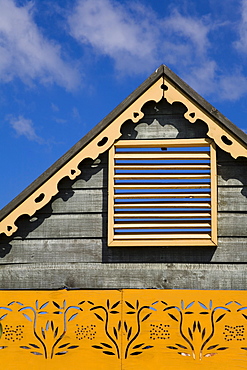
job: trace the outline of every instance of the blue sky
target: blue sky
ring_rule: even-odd
[[[113,109],[157,68],[163,63],[169,67],[240,128],[247,133],[247,0],[175,0],[142,0],[138,1],[112,0],[38,0],[34,1],[0,0],[0,131],[1,174],[0,209],[4,206],[42,173]]]

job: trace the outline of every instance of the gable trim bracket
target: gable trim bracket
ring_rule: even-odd
[[[81,162],[88,157],[94,160],[102,153],[109,149],[121,135],[121,127],[128,119],[135,123],[143,118],[144,114],[141,109],[146,102],[154,100],[157,104],[163,97],[171,104],[175,102],[179,102],[185,105],[187,109],[184,116],[190,123],[195,124],[197,120],[201,120],[207,124],[208,128],[208,136],[213,139],[220,148],[229,153],[235,158],[240,156],[247,157],[247,143],[230,131],[241,131],[229,121],[228,126],[232,126],[232,130],[226,128],[224,124],[220,122],[212,116],[193,99],[191,92],[200,100],[205,101],[165,66],[162,66],[118,107],[105,119],[101,122],[88,134],[46,172],[42,175],[21,194],[2,210],[0,217],[0,232],[10,236],[17,230],[16,220],[22,215],[34,216],[35,212],[45,206],[58,192],[58,184],[63,178],[68,177],[73,180],[80,175],[81,171],[78,167]],[[189,88],[189,94],[186,94],[186,89]],[[181,84],[184,84],[185,88],[181,88]]]

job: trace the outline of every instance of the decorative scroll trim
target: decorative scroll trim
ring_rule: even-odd
[[[226,129],[220,126],[220,124],[211,118],[199,108],[187,97],[180,91],[169,82],[166,79],[164,82],[165,88],[166,86],[164,96],[169,103],[179,102],[185,105],[188,110],[185,112],[184,116],[189,122],[194,123],[198,120],[201,120],[207,124],[208,128],[207,135],[214,140],[217,145],[223,150],[231,154],[234,159],[241,156],[247,157],[247,150],[240,141],[239,141]]]
[[[52,197],[58,193],[58,184],[60,180],[67,176],[73,181],[82,172],[78,169],[78,165],[86,158],[90,158],[94,160],[102,153],[109,149],[111,146],[121,135],[120,131],[122,124],[128,120],[132,120],[136,124],[145,114],[140,110],[146,102],[152,100],[158,102],[163,98],[163,79],[162,77],[158,80],[130,106],[121,114],[105,129],[84,148],[51,177],[15,209],[0,222],[0,234],[4,232],[7,236],[11,236],[17,229],[15,222],[22,215],[26,214],[30,216],[34,215],[35,212],[45,206],[50,201]]]

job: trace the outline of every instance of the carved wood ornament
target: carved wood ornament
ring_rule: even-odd
[[[10,237],[17,229],[15,222],[23,214],[31,216],[38,210],[45,206],[58,191],[58,184],[60,180],[68,176],[72,181],[82,172],[78,169],[78,165],[86,158],[90,158],[94,160],[102,153],[109,149],[113,144],[121,135],[121,127],[126,120],[131,120],[136,124],[144,115],[141,110],[144,104],[149,101],[155,101],[157,104],[163,97],[171,104],[174,102],[182,102],[188,109],[184,116],[189,122],[194,123],[199,119],[205,122],[208,126],[208,136],[213,139],[220,148],[229,153],[235,158],[240,156],[247,157],[247,150],[239,140],[206,113],[169,81],[162,76],[148,89],[128,107],[102,131],[93,139],[70,160],[42,185],[11,212],[0,222],[0,233],[4,233]]]

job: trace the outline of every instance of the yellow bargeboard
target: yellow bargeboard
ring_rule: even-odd
[[[247,369],[247,291],[128,290],[60,290],[58,291],[0,291],[0,352],[1,364],[4,369],[61,369],[74,368],[98,370],[167,369]]]

